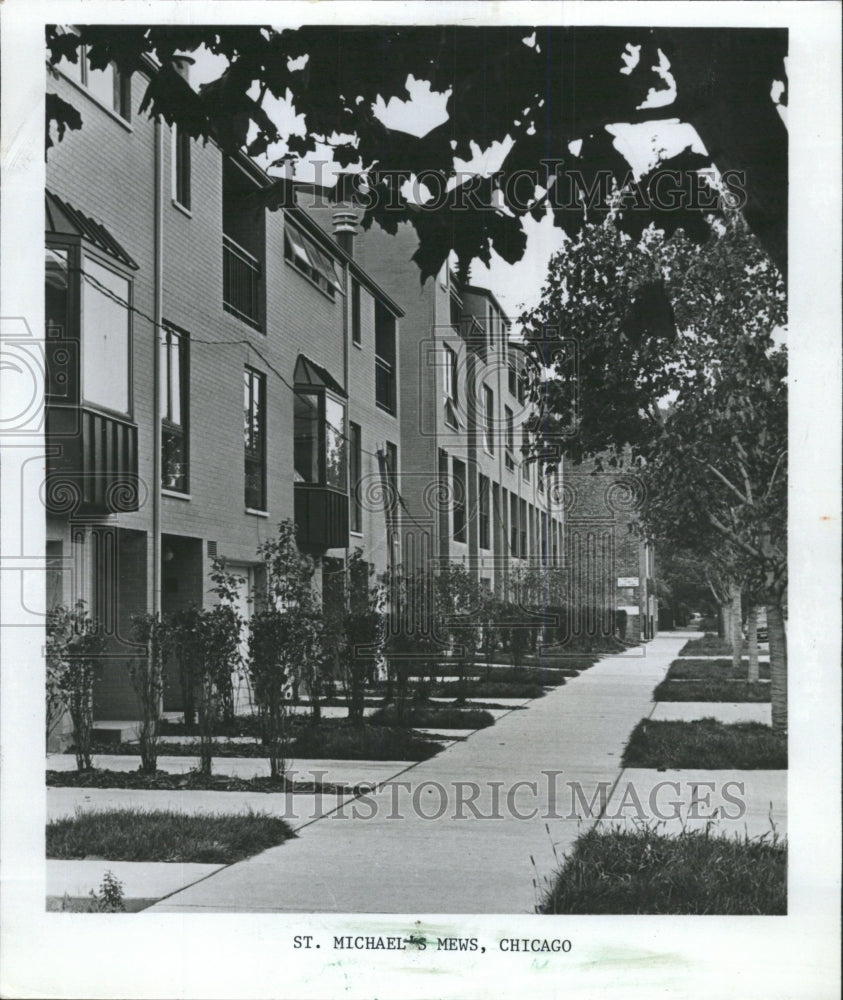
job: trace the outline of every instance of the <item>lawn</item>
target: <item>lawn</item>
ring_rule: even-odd
[[[665,679],[670,680],[723,680],[746,681],[748,670],[748,660],[743,660],[739,668],[734,670],[731,660],[725,659],[710,660],[696,659],[681,659],[673,661]],[[759,663],[759,678],[770,679],[770,663]]]
[[[46,828],[46,857],[52,859],[83,859],[88,857],[115,861],[230,864],[282,843],[294,834],[285,820],[265,814],[257,813],[192,815],[168,810],[142,810],[116,809],[99,811],[79,811],[73,816],[51,821]]]
[[[532,699],[542,697],[545,691],[539,683],[528,681],[512,681],[482,680],[465,685],[466,695],[469,699],[486,698],[515,698]],[[431,697],[457,697],[459,684],[455,681],[446,681],[435,685],[431,690]]]
[[[665,680],[658,685],[653,693],[653,702],[731,702],[744,703],[751,702],[762,703],[771,701],[770,684],[766,682],[751,683],[729,679],[714,678],[702,680]]]
[[[268,776],[244,778],[226,774],[216,774],[204,775],[197,770],[191,770],[185,773],[176,773],[159,770],[154,774],[145,774],[137,770],[127,771],[104,768],[94,768],[84,771],[66,771],[46,770],[46,783],[47,787],[64,787],[157,790],[247,792],[338,795],[355,793],[356,789],[350,785],[311,780],[296,780],[296,776],[309,773],[297,761],[293,772],[287,777],[275,779]]]
[[[678,768],[707,769],[787,769],[787,744],[785,739],[775,734],[771,727],[756,722],[722,723],[712,718],[692,721],[658,721],[642,719],[632,732],[623,753],[622,766],[663,769]]]
[[[787,913],[787,845],[773,837],[751,840],[730,839],[687,829],[677,836],[666,836],[651,828],[624,830],[594,828],[578,838],[538,909],[544,914],[697,914],[720,915],[781,915]]]
[[[695,656],[722,655],[729,656],[732,652],[731,644],[726,640],[712,634],[707,634],[699,638],[687,641],[680,651],[679,656]],[[745,640],[742,644],[742,652],[746,653],[748,649]]]
[[[423,704],[413,703],[407,705],[405,711],[405,724],[412,727],[474,730],[494,725],[494,716],[488,711],[469,707],[465,708],[449,705]],[[397,712],[393,704],[378,710],[368,720],[373,725],[381,724],[392,727],[397,726]]]

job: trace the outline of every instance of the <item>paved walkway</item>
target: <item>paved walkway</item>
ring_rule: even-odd
[[[514,711],[429,761],[420,762],[370,796],[344,804],[338,811],[300,827],[297,839],[225,869],[157,903],[154,910],[178,912],[314,912],[533,913],[537,900],[536,884],[551,876],[560,858],[587,824],[586,811],[576,799],[578,788],[589,802],[601,788],[610,789],[618,781],[622,749],[634,725],[653,710],[652,692],[685,642],[696,634],[674,633],[657,637],[645,648],[605,658],[572,682],[531,703],[527,711]]]

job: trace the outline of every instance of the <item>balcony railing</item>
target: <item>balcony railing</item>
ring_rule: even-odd
[[[138,469],[137,426],[131,422],[83,407],[56,405],[48,405],[46,412],[46,441],[48,448],[45,482],[41,492],[44,503],[49,512],[72,515],[77,513],[111,514],[138,510],[142,503]]]
[[[261,276],[262,270],[260,261],[243,248],[230,237],[223,234],[223,308],[258,330],[262,329],[261,300]]]
[[[346,493],[320,485],[305,483],[295,483],[294,494],[294,513],[297,530],[297,540],[300,547],[308,551],[322,551],[332,548],[344,548],[348,546],[349,538],[348,512],[349,500]]]

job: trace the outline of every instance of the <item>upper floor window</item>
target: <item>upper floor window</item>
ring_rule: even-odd
[[[479,548],[490,549],[490,482],[489,478],[481,474],[479,480],[478,513],[479,543]]]
[[[362,338],[361,294],[361,290],[360,283],[356,280],[352,280],[351,285],[351,329],[352,341],[356,346],[361,346]]]
[[[376,405],[394,415],[397,409],[396,374],[396,321],[394,315],[381,304],[376,303],[375,343],[375,393]]]
[[[522,499],[520,503],[519,536],[520,540],[519,545],[519,554],[522,559],[528,558],[528,510],[526,500]]]
[[[449,346],[443,345],[445,358],[444,371],[445,421],[450,427],[457,428],[459,424],[458,416],[459,398],[457,353]]]
[[[160,407],[162,455],[161,484],[163,488],[183,493],[188,493],[188,334],[167,325],[161,332],[159,369],[160,383]]]
[[[189,134],[174,124],[172,130],[173,198],[179,205],[188,210],[191,208],[191,138]]]
[[[362,476],[362,432],[359,423],[349,422],[349,456],[350,466],[349,475],[351,494],[350,521],[350,530],[358,533],[362,531],[362,499],[360,495],[360,484]]]
[[[467,539],[466,524],[467,494],[466,467],[464,463],[458,459],[453,459],[453,539],[457,542],[465,543]]]
[[[265,318],[265,284],[264,277],[266,250],[265,211],[256,211],[255,204],[256,184],[232,158],[226,158],[223,162],[222,193],[223,223],[223,308],[253,328],[263,331]]]
[[[304,274],[326,294],[333,299],[336,292],[341,290],[342,286],[333,259],[319,248],[315,241],[287,220],[284,231],[285,259]]]
[[[131,285],[128,279],[83,254],[81,345],[82,363],[82,397],[84,401],[126,415],[131,411],[130,385],[130,331]]]
[[[114,63],[110,63],[103,69],[91,67],[87,45],[81,44],[77,50],[77,62],[73,63],[65,58],[59,65],[63,72],[87,89],[95,99],[127,121],[131,121],[131,76],[120,72]]]
[[[505,465],[508,471],[513,471],[515,466],[515,461],[514,457],[515,451],[514,420],[513,412],[509,407],[505,407],[506,438],[505,445]]]
[[[495,447],[494,439],[495,423],[494,400],[494,392],[488,385],[483,385],[484,411],[484,444],[487,452],[494,455]]]
[[[518,499],[515,493],[510,494],[510,552],[513,557],[519,557],[519,537],[518,516],[519,510],[518,503]]]
[[[514,358],[510,357],[508,360],[508,389],[511,396],[517,398],[519,394],[518,389],[518,371],[517,364]]]
[[[266,509],[266,375],[248,366],[244,370],[244,440],[245,462],[245,504],[247,508],[261,511]]]
[[[530,450],[530,444],[529,433],[526,428],[522,428],[522,471],[525,481],[529,482],[531,477],[529,460]]]

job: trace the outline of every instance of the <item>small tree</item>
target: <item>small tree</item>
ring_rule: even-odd
[[[286,705],[292,686],[302,679],[312,698],[319,696],[318,687],[320,680],[319,662],[323,627],[321,608],[313,587],[315,562],[299,550],[296,541],[296,528],[291,520],[279,524],[277,536],[261,545],[258,550],[266,568],[267,604],[253,615],[250,625],[249,648],[249,673],[268,749],[272,778],[282,778],[286,764]]]
[[[457,671],[457,703],[463,703],[466,699],[466,673],[473,670],[480,634],[479,622],[484,601],[482,589],[474,574],[458,563],[448,563],[442,567],[436,579],[436,632],[449,640]]]
[[[52,701],[53,719],[60,705],[69,712],[72,724],[76,761],[79,772],[92,769],[91,748],[93,732],[93,694],[95,681],[100,668],[105,641],[99,630],[98,623],[87,614],[84,602],[79,600],[72,610],[62,605],[49,612],[47,620],[48,704]]]
[[[128,669],[138,704],[140,719],[139,737],[141,757],[141,773],[155,774],[157,770],[157,749],[159,730],[159,717],[162,701],[164,681],[164,664],[173,647],[173,628],[156,614],[134,615],[132,621],[132,637],[136,642],[145,646],[145,655],[128,660]]]

